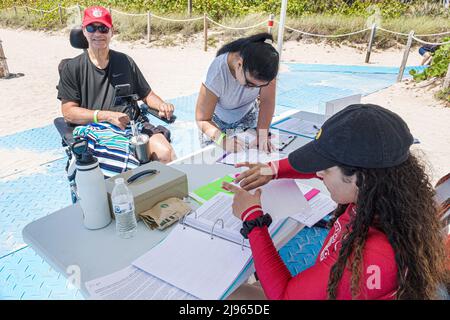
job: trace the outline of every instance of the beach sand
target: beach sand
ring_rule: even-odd
[[[32,31],[5,29],[0,29],[0,36],[11,73],[24,73],[25,76],[7,80],[0,80],[0,109],[2,113],[0,120],[0,137],[29,129],[49,125],[60,113],[60,103],[56,98],[56,86],[59,78],[57,67],[62,59],[79,55],[81,51],[70,47],[68,36],[62,33],[53,34]],[[414,135],[422,142],[413,148],[423,150],[425,159],[430,163],[433,182],[450,171],[450,136],[448,132],[450,120],[450,110],[432,96],[437,89],[421,88],[413,83],[403,82],[364,97],[362,102],[379,104],[392,110],[405,119]],[[173,98],[197,92],[218,47],[204,52],[202,38],[198,35],[182,45],[164,48],[150,45],[141,40],[131,43],[112,41],[111,48],[128,54],[135,60],[155,92],[165,99]],[[285,43],[281,61],[288,62],[353,65],[364,65],[365,52],[362,47],[332,46],[322,43],[310,43],[291,41]],[[24,157],[24,152],[7,150],[0,146],[0,155],[1,161],[0,178],[38,165],[48,160],[47,156],[27,154],[23,161],[17,161],[17,157]],[[403,53],[401,49],[377,50],[372,53],[370,66],[399,66]],[[420,65],[421,58],[416,49],[411,51],[408,65]]]

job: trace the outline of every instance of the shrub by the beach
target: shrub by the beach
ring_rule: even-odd
[[[411,70],[410,73],[415,81],[420,82],[428,79],[435,78],[441,78],[445,77],[448,71],[448,67],[450,62],[450,43],[441,46],[433,53],[433,57],[430,66],[421,72],[416,72],[415,70]],[[436,93],[436,98],[446,101],[449,106],[450,104],[450,88],[445,88]],[[446,37],[443,41],[446,42],[450,41],[450,37]]]
[[[287,6],[287,25],[295,29],[317,34],[332,35],[348,33],[369,27],[373,22],[386,29],[404,33],[414,30],[418,34],[427,34],[444,32],[450,30],[450,20],[440,1],[424,1],[414,0],[406,2],[398,0],[379,0],[375,1],[359,0],[290,0]],[[7,8],[0,11],[0,25],[9,27],[45,30],[59,30],[80,24],[80,14],[74,5],[79,4],[83,7],[98,4],[128,13],[145,13],[149,11],[156,14],[177,19],[184,19],[187,15],[187,0],[26,0],[2,0],[0,4],[0,9]],[[281,0],[192,0],[193,8],[193,17],[200,16],[206,11],[208,16],[222,24],[234,27],[245,27],[267,19],[269,13],[279,14],[281,7]],[[165,37],[187,37],[203,30],[203,20],[191,22],[170,22],[154,18],[151,22],[152,40],[161,40]],[[147,31],[147,16],[129,16],[113,11],[116,33],[119,39],[126,40],[145,39]],[[375,47],[385,48],[405,44],[406,37],[379,31],[376,36]],[[222,34],[227,38],[235,37],[266,30],[267,26],[241,31],[226,30],[209,23],[209,28]],[[348,41],[353,44],[367,43],[368,31],[348,37],[329,39],[333,43]],[[50,12],[42,12],[20,8],[25,5],[48,11],[57,7],[59,2],[64,8],[61,22],[58,10]],[[304,35],[285,29],[285,40],[304,40]],[[441,42],[440,37],[426,37],[426,41]],[[305,37],[313,41],[322,40],[323,38]],[[277,23],[272,32],[277,36]],[[16,5],[16,10],[11,8]]]
[[[430,66],[421,72],[416,72],[415,70],[411,70],[410,73],[417,82],[429,79],[434,77],[441,78],[445,76],[447,72],[450,61],[450,43],[442,45],[432,54],[433,58],[432,58]],[[450,37],[448,37],[443,39],[443,42],[450,42]]]
[[[287,15],[297,17],[312,14],[340,14],[348,16],[357,16],[368,17],[378,11],[382,18],[397,18],[403,16],[434,16],[446,13],[440,0],[411,0],[407,2],[398,0],[292,0],[288,2]],[[34,8],[49,10],[60,4],[65,7],[69,7],[78,4],[82,6],[101,5],[121,10],[136,12],[144,12],[151,11],[157,13],[187,13],[187,0],[62,0],[58,1],[50,0],[2,0],[0,4],[0,9],[27,5]],[[281,9],[281,0],[192,0],[193,15],[202,15],[205,11],[210,16],[216,19],[220,19],[227,16],[240,16],[255,13],[270,13],[279,14]]]

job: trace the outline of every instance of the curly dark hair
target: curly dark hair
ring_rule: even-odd
[[[352,272],[351,281],[351,290],[352,298],[359,298],[360,279],[362,268],[363,251],[370,226],[381,230],[386,236],[395,253],[397,269],[398,290],[396,294],[396,299],[438,299],[438,288],[443,285],[448,286],[449,281],[446,266],[446,252],[444,244],[443,224],[438,217],[437,208],[433,198],[434,190],[425,171],[425,166],[411,153],[409,157],[404,163],[394,167],[378,169],[370,169],[339,166],[344,175],[349,176],[356,174],[358,191],[357,202],[355,207],[356,213],[347,226],[346,233],[337,261],[331,269],[327,291],[329,299],[336,299],[338,286],[345,268],[349,268]],[[339,205],[332,220],[330,225],[341,215],[345,212],[347,205]]]

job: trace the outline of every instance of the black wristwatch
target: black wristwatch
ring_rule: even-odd
[[[248,239],[248,235],[252,230],[253,228],[257,227],[261,227],[265,226],[269,227],[272,222],[272,219],[269,213],[264,214],[264,215],[252,220],[246,221],[243,222],[243,226],[240,231],[240,232],[245,239]]]

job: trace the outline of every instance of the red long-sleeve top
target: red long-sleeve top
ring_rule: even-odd
[[[350,204],[345,212],[336,220],[327,237],[314,265],[293,277],[279,255],[269,234],[267,227],[255,228],[248,234],[257,275],[268,299],[327,299],[327,288],[331,268],[337,261],[341,245],[342,237],[350,221],[350,217],[354,214],[354,204]],[[360,277],[360,293],[357,299],[394,299],[397,288],[397,268],[393,249],[384,233],[377,229],[370,227],[363,253],[362,267]],[[316,174],[303,174],[296,171],[292,168],[287,159],[284,159],[271,164],[272,168],[279,166],[274,178],[289,178],[300,179],[317,178]],[[351,270],[346,267],[337,289],[337,299],[352,299],[351,292]],[[263,211],[254,206],[242,212],[242,217],[253,211],[246,219],[246,221],[254,219],[262,215]]]

